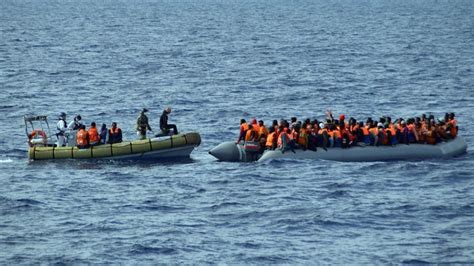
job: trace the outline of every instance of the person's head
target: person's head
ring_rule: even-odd
[[[81,121],[81,119],[82,119],[80,115],[76,115],[76,117],[74,119],[77,121]]]
[[[400,123],[403,128],[406,124],[405,120],[401,120]]]
[[[106,125],[104,122],[101,127],[102,130],[105,130],[106,129]]]
[[[361,129],[364,125],[364,124],[361,120],[359,123],[359,127],[361,127]]]
[[[271,127],[267,130],[269,130],[269,134],[273,133],[274,131],[275,133],[275,128],[273,127]]]
[[[379,120],[380,123],[384,124],[386,121],[386,117],[381,117]]]
[[[263,120],[259,120],[258,122],[259,126],[263,126],[264,124]]]
[[[378,128],[380,129],[384,128],[384,127],[383,123],[379,122],[377,125]]]
[[[339,117],[339,121],[344,121],[345,119],[345,115],[343,114],[342,113]]]
[[[166,113],[169,113],[167,114],[171,113],[172,109],[169,107],[168,107],[165,109]]]
[[[248,129],[253,129],[253,125],[251,124],[249,124],[248,127]]]
[[[291,117],[291,123],[295,123],[297,120],[297,118],[295,117]]]
[[[387,123],[391,124],[389,123],[393,122],[391,121],[391,117],[387,117]]]
[[[319,122],[319,128],[322,129],[325,127],[325,124],[321,122],[320,124]]]
[[[272,122],[272,126],[277,126],[278,125],[278,121],[277,120],[273,120]]]
[[[95,122],[91,122],[91,127],[96,127],[96,123]]]
[[[81,125],[80,128],[80,129],[85,130],[86,128],[86,126],[85,125]]]
[[[149,111],[148,110],[147,108],[143,108],[141,112],[143,114]]]
[[[454,113],[450,113],[449,115],[449,119],[454,119],[455,118],[455,114]]]
[[[251,124],[255,125],[256,123],[257,125],[257,121],[254,117],[251,121]]]
[[[242,124],[246,123],[246,120],[245,119],[241,119],[240,122],[240,124]]]
[[[116,129],[115,128],[117,127],[117,123],[115,122],[112,123],[112,128]]]
[[[60,119],[66,119],[66,113],[62,112],[61,112],[59,116]]]

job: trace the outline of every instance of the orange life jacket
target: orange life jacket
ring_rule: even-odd
[[[331,136],[335,138],[340,139],[342,138],[341,131],[337,129],[333,131],[332,130],[332,134]]]
[[[267,137],[269,133],[267,128],[265,126],[261,126],[259,129],[259,139],[261,138],[265,138]]]
[[[277,146],[281,148],[282,146],[283,148],[283,143],[282,136],[285,135],[286,135],[287,142],[289,139],[289,134],[286,133],[286,130],[284,130],[279,134],[277,142]]]
[[[94,144],[98,143],[100,139],[98,132],[96,127],[90,127],[88,130],[89,139],[89,143]]]
[[[88,145],[88,132],[83,129],[81,129],[77,132],[76,137],[76,142],[77,146],[84,146]]]
[[[458,122],[454,119],[452,120],[451,120],[447,123],[451,125],[450,133],[451,137],[455,138],[457,136],[458,132],[457,127],[456,129],[457,123]]]
[[[378,128],[376,127],[372,127],[374,128],[370,128],[369,131],[369,132],[375,136],[378,136]]]
[[[368,129],[366,128],[368,127],[362,127],[362,131],[364,136],[369,136],[370,134]]]
[[[273,132],[269,134],[268,135],[266,139],[266,143],[265,146],[269,148],[272,148],[273,147],[274,139],[276,134],[277,133]]]
[[[307,135],[308,137],[307,130],[305,129],[301,129],[298,136],[297,143],[302,146],[305,147],[307,146]]]
[[[391,133],[392,136],[396,136],[396,129],[394,125],[392,124],[394,123],[390,123],[388,129]]]
[[[432,127],[429,131],[429,129],[427,129],[426,134],[426,142],[429,144],[435,145],[436,143],[436,136],[435,132]]]
[[[240,125],[240,131],[243,132],[247,131],[249,127],[247,123],[244,123]]]
[[[258,138],[256,131],[252,130],[247,130],[245,137],[245,141],[253,141]]]
[[[385,129],[377,130],[380,131],[378,132],[382,134],[382,139],[383,137],[382,144],[384,145],[388,145],[389,143],[388,137]]]

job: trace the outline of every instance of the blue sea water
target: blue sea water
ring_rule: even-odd
[[[474,125],[474,2],[470,0],[422,0],[410,1],[236,0],[135,0],[123,1],[101,0],[1,0],[0,7],[0,264],[153,263],[311,264],[316,263],[358,264],[401,263],[474,263]],[[429,112],[441,117],[446,111],[457,113],[461,134],[468,142],[468,153],[457,158],[440,160],[351,163],[287,160],[262,163],[221,163],[206,152],[220,142],[236,139],[239,119],[256,117],[270,123],[271,119],[322,117],[327,109],[361,119],[385,115],[407,117]],[[70,119],[79,112],[86,123],[117,121],[127,138],[135,138],[133,125],[140,109],[147,106],[152,127],[157,128],[161,110],[167,106],[174,107],[170,119],[183,131],[199,131],[204,140],[187,161],[146,163],[73,161],[28,163],[22,116],[31,113],[49,115],[53,120],[61,110],[67,112]]]

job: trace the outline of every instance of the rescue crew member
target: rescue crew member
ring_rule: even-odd
[[[76,146],[80,149],[84,149],[89,147],[89,136],[85,126],[83,125],[81,125],[76,135]]]
[[[59,119],[57,123],[57,129],[56,134],[58,141],[57,146],[60,147],[66,146],[66,132],[67,128],[66,115],[64,112],[61,112],[59,116]]]
[[[173,134],[178,134],[178,131],[176,125],[172,124],[168,124],[168,116],[171,112],[172,111],[170,107],[167,107],[163,112],[160,118],[160,128],[165,134],[169,134],[170,129],[173,129]]]
[[[153,131],[152,130],[148,122],[148,117],[144,114],[149,111],[147,110],[149,109],[143,108],[139,115],[137,119],[136,124],[137,135],[139,139],[145,139],[147,130],[149,131]]]
[[[109,135],[108,144],[111,144],[118,143],[122,142],[122,133],[121,129],[117,127],[117,123],[113,121],[112,126],[109,131]]]
[[[90,146],[96,146],[100,144],[100,137],[96,127],[96,123],[94,122],[92,122],[89,129],[88,128],[89,143]]]
[[[82,118],[79,114],[74,117],[74,120],[69,123],[68,128],[69,130],[74,131],[79,130],[82,125],[83,125],[81,121],[82,119]]]

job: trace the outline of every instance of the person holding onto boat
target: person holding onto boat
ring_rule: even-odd
[[[64,112],[61,112],[57,124],[57,129],[56,134],[58,141],[57,146],[60,147],[66,146],[66,132],[67,128],[66,115]]]
[[[249,126],[245,119],[241,119],[240,122],[240,126],[239,137],[236,143],[240,143],[240,141],[245,140],[245,138],[247,131],[249,128]]]
[[[96,123],[94,122],[92,122],[90,128],[88,129],[89,143],[90,146],[96,146],[100,144],[100,137],[96,127]]]
[[[148,122],[148,117],[144,114],[149,111],[147,110],[149,109],[143,108],[139,115],[137,119],[136,126],[137,134],[140,140],[141,139],[145,139],[147,130],[149,131],[153,131],[152,130]]]
[[[171,128],[173,130],[173,134],[175,135],[179,133],[178,132],[176,125],[172,124],[168,124],[168,116],[171,112],[171,108],[169,107],[167,107],[163,112],[160,118],[160,128],[164,134],[169,134]]]
[[[76,146],[80,149],[84,149],[89,148],[89,135],[86,129],[85,125],[81,125],[76,135]]]
[[[122,132],[120,128],[118,127],[116,122],[114,122],[113,121],[112,126],[109,130],[109,133],[108,144],[121,143],[122,141]]]

